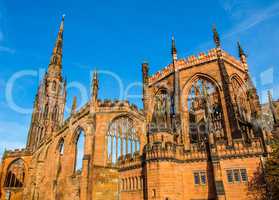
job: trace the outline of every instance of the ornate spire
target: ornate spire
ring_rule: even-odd
[[[213,37],[216,47],[219,48],[221,47],[221,43],[220,38],[215,25],[213,25]]]
[[[171,52],[173,61],[176,61],[177,59],[177,51],[175,43],[175,39],[173,35],[172,37],[172,47]]]
[[[50,62],[48,72],[49,73],[51,74],[52,72],[56,71],[56,74],[60,74],[61,73],[62,63],[62,53],[63,41],[64,23],[64,19],[65,15],[63,15],[56,41],[55,46],[54,46]]]
[[[93,74],[92,87],[92,97],[95,101],[96,99],[97,101],[98,95],[99,84],[97,71],[95,70]]]

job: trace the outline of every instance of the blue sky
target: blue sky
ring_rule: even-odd
[[[122,90],[134,95],[141,95],[141,89],[138,85],[141,81],[141,63],[146,60],[150,63],[151,74],[170,63],[170,35],[175,34],[179,56],[181,58],[207,50],[213,47],[211,28],[213,24],[216,24],[221,35],[223,48],[233,55],[237,56],[236,42],[239,40],[249,56],[248,60],[251,74],[259,91],[262,102],[266,101],[266,93],[268,89],[272,90],[274,98],[279,98],[278,76],[279,56],[279,1],[264,0],[213,0],[209,1],[201,0],[192,1],[178,0],[169,1],[165,0],[136,0],[101,1],[91,0],[85,1],[57,0],[27,0],[23,1],[7,0],[0,0],[0,110],[0,155],[5,148],[24,147],[31,117],[30,113],[20,112],[12,106],[7,98],[8,84],[17,74],[26,74],[16,80],[11,92],[15,105],[25,109],[32,108],[33,100],[40,80],[39,76],[47,67],[55,40],[62,14],[66,14],[65,22],[64,43],[63,74],[67,79],[69,84],[67,106],[70,107],[73,95],[77,95],[79,105],[83,104],[89,95],[90,87],[90,71],[97,69],[103,72],[100,76],[100,98],[119,98],[119,85],[117,80],[122,82]],[[130,97],[131,102],[141,105],[138,97]],[[110,75],[115,75],[120,78],[119,80]]]

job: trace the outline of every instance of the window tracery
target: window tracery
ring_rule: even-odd
[[[239,119],[243,121],[250,121],[249,110],[248,111],[249,106],[248,104],[246,92],[241,85],[238,80],[234,77],[231,79],[231,83],[233,91],[233,99],[236,105],[238,116]]]
[[[155,102],[154,103],[154,109],[152,123],[152,127],[150,128],[157,130],[162,130],[171,128],[171,113],[172,107],[170,95],[168,93],[166,89],[160,89],[157,93],[154,98]]]
[[[119,158],[126,155],[130,154],[131,155],[139,151],[140,149],[140,142],[139,138],[136,133],[136,130],[134,126],[133,122],[130,118],[123,116],[124,117],[115,118],[117,119],[113,120],[109,127],[109,129],[106,136],[107,144],[107,157],[108,163],[115,164],[116,164]]]
[[[7,171],[7,173],[5,181],[5,187],[10,188],[19,188],[23,187],[25,176],[25,171],[24,162],[22,159],[18,159],[12,163],[9,167]]]
[[[193,82],[188,95],[188,102],[187,100],[189,115],[189,127],[190,139],[191,143],[199,143],[207,139],[210,132],[212,132],[217,140],[225,137],[223,127],[223,119],[222,108],[220,100],[220,96],[217,87],[212,82],[204,78],[200,78]]]

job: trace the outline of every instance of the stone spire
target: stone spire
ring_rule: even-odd
[[[213,37],[216,47],[219,48],[221,47],[221,43],[220,39],[219,34],[217,31],[217,29],[215,25],[213,25],[213,30],[212,28],[213,33]]]
[[[56,41],[55,45],[53,49],[51,58],[50,63],[48,69],[48,75],[51,76],[61,76],[62,62],[62,55],[63,41],[64,23],[64,19],[65,15],[63,15]]]
[[[99,84],[97,71],[95,70],[93,74],[92,87],[92,98],[95,102],[98,98],[98,94]]]
[[[172,37],[172,45],[171,52],[173,61],[176,61],[177,59],[177,51],[175,43],[175,39],[173,35]]]

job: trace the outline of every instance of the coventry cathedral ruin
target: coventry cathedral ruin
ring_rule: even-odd
[[[270,94],[267,108],[271,118],[269,126],[263,123],[263,114],[258,95],[250,76],[245,52],[238,42],[239,58],[235,58],[222,49],[217,29],[213,27],[213,40],[216,46],[208,52],[186,58],[178,58],[174,37],[172,41],[170,63],[153,75],[149,75],[149,66],[147,62],[142,64],[142,96],[143,108],[139,109],[128,101],[116,100],[100,100],[98,96],[99,81],[97,71],[93,74],[90,100],[78,110],[76,97],[74,98],[70,116],[64,120],[64,109],[66,101],[66,82],[62,75],[62,57],[64,22],[63,17],[48,68],[35,97],[31,122],[25,149],[5,150],[0,167],[0,200],[216,200],[245,200],[250,198],[248,191],[248,182],[272,151],[270,144],[274,136],[278,134],[279,126],[278,107]],[[77,148],[78,144],[82,144],[82,151]],[[77,164],[81,159],[81,165]]]

